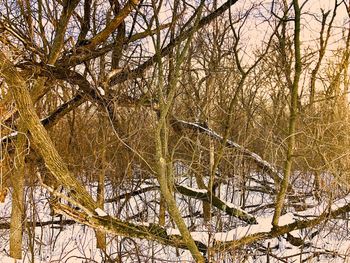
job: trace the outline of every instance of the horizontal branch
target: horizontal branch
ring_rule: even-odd
[[[74,220],[52,220],[54,221],[37,222],[37,221],[35,222],[29,221],[25,223],[22,223],[30,226],[36,225],[34,226],[36,227],[41,227],[51,225],[60,225],[58,226],[67,225],[71,225],[76,224],[76,221]],[[0,223],[0,229],[10,229],[10,223],[6,222],[7,223]]]
[[[292,223],[281,226],[274,227],[268,232],[259,232],[251,234],[239,239],[225,242],[226,241],[217,241],[214,245],[214,250],[219,251],[228,250],[232,250],[244,247],[242,246],[250,245],[259,241],[277,237],[291,232],[295,230],[299,230],[314,227],[326,221],[326,220],[333,219],[340,215],[345,213],[350,212],[350,202],[340,208],[328,211],[327,209],[320,215],[313,219],[305,220],[296,220]]]
[[[143,225],[131,223],[132,222],[125,222],[119,219],[109,216],[105,216],[89,215],[83,212],[74,209],[66,205],[58,203],[53,203],[52,205],[56,213],[64,215],[74,220],[79,223],[89,226],[96,230],[99,230],[104,232],[127,237],[145,239],[155,241],[161,244],[178,248],[188,249],[186,244],[180,235],[172,235],[167,233],[166,229],[156,224],[148,223]],[[201,242],[197,241],[196,244],[199,250],[206,253],[207,246]]]
[[[136,224],[122,221],[116,218],[109,216],[105,216],[89,215],[65,205],[56,202],[53,206],[56,212],[71,218],[77,222],[105,232],[128,237],[152,240],[164,245],[188,249],[181,236],[172,233],[176,232],[153,223]],[[241,231],[244,236],[235,240],[222,241],[219,236],[224,237],[229,236],[229,232],[235,231],[236,236],[240,234],[234,229],[228,232],[215,233],[212,237],[214,238],[212,246],[212,251],[220,252],[219,251],[240,249],[245,246],[264,240],[278,237],[293,231],[317,226],[327,220],[336,218],[340,215],[345,213],[350,212],[350,203],[339,208],[329,211],[328,209],[320,215],[313,219],[307,220],[297,220],[293,219],[291,223],[273,228],[272,225],[266,227],[266,222],[271,222],[269,218],[263,222],[264,226],[248,226],[243,228],[251,230],[253,228],[257,230],[272,229],[269,231],[256,232],[251,234],[245,235],[245,233],[253,231]],[[196,232],[190,232],[195,239],[198,247],[203,253],[207,250],[207,246],[202,241],[208,239],[208,233]]]
[[[184,195],[195,199],[204,201],[208,202],[212,205],[220,210],[245,222],[249,224],[257,224],[257,221],[254,216],[239,208],[235,206],[231,203],[226,202],[217,197],[210,192],[206,190],[200,189],[193,189],[185,186],[177,185],[175,187],[178,192]]]
[[[196,189],[176,184],[175,187],[178,192],[183,195],[197,200],[205,201],[211,203],[211,205],[224,212],[228,215],[235,217],[249,224],[256,224],[257,222],[253,215],[252,215],[230,203],[224,201],[219,198],[206,190],[202,189]],[[154,185],[147,187],[143,188],[130,192],[121,194],[117,197],[111,198],[104,201],[107,203],[114,202],[121,199],[128,197],[136,196],[143,193],[150,191],[158,190],[159,186]]]

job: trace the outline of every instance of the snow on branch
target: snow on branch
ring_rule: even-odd
[[[350,203],[348,203],[336,209],[327,209],[322,213],[312,219],[300,220],[295,217],[295,215],[288,213],[281,217],[280,221],[286,223],[273,229],[271,224],[272,216],[264,218],[257,218],[258,224],[253,226],[244,227],[240,227],[224,233],[215,233],[215,240],[214,249],[217,251],[240,248],[240,247],[252,244],[256,242],[272,238],[278,237],[285,234],[290,233],[295,230],[310,228],[319,225],[327,220],[337,218],[339,215],[350,212]]]
[[[0,137],[0,143],[4,143],[7,142],[7,141],[12,139],[18,135],[18,133],[19,132],[15,131],[7,135],[2,137]]]
[[[226,202],[217,197],[210,192],[206,190],[202,189],[196,189],[185,186],[177,185],[175,186],[178,192],[189,197],[205,201],[210,203],[215,207],[222,211],[223,211],[229,215],[236,217],[249,224],[257,224],[257,221],[254,216],[245,211],[231,203]]]
[[[215,251],[219,251],[231,249],[237,249],[247,245],[250,245],[256,242],[278,237],[290,233],[295,230],[310,228],[318,225],[327,220],[335,218],[344,213],[350,212],[350,203],[333,210],[326,210],[320,215],[312,219],[304,220],[299,220],[296,216],[291,213],[288,213],[282,216],[280,220],[284,225],[273,228],[271,223],[272,221],[272,216],[257,218],[257,224],[255,225],[244,226],[238,227],[226,232],[220,232],[212,234],[210,245]],[[176,239],[179,244],[182,244],[182,239],[178,229],[170,228],[166,228],[153,224],[147,224],[145,227],[144,224],[139,226],[135,225],[135,229],[139,227],[158,229],[158,233],[161,233],[164,238],[168,240],[172,240]],[[191,235],[202,251],[206,250],[206,244],[209,244],[209,233],[201,231],[192,231]],[[198,191],[197,194],[203,194],[203,191]],[[180,247],[185,249],[187,247]],[[171,242],[169,245],[173,245]]]
[[[275,181],[279,182],[281,181],[283,177],[276,167],[275,167],[270,163],[262,158],[262,157],[255,153],[250,151],[242,146],[236,143],[231,140],[228,140],[225,142],[227,147],[233,148],[240,151],[241,152],[246,156],[250,157],[259,167],[271,173],[272,176],[274,177]],[[199,131],[208,135],[212,138],[220,141],[223,142],[224,138],[220,135],[211,129],[209,128],[204,127],[200,124],[181,120],[174,119],[173,124],[175,126],[182,127]]]
[[[203,201],[210,202],[212,206],[213,206],[229,215],[237,218],[249,224],[256,224],[257,222],[254,216],[245,211],[231,203],[222,200],[205,189],[197,189],[189,187],[176,184],[175,187],[178,192],[183,195],[194,199]],[[106,203],[114,202],[121,199],[128,197],[135,196],[151,191],[158,190],[160,186],[154,185],[148,186],[143,188],[122,194],[117,197],[106,199]]]
[[[117,218],[108,215],[106,216],[90,215],[82,211],[77,210],[70,207],[66,205],[59,203],[54,203],[53,205],[55,212],[59,213],[68,217],[74,220],[79,223],[86,225],[98,230],[113,234],[127,237],[144,239],[156,241],[161,244],[167,245],[175,247],[184,249],[188,249],[186,243],[181,236],[177,234],[171,235],[168,234],[166,229],[159,225],[151,223],[134,224],[134,223],[123,221]],[[201,252],[206,252],[207,246],[199,241],[195,242]]]

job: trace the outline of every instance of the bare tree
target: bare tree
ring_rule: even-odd
[[[41,219],[32,211],[41,209],[33,193],[30,205],[26,189],[43,189],[51,196],[47,200],[54,212],[61,216],[60,224],[80,223],[94,230],[97,246],[105,261],[156,259],[156,250],[171,247],[179,256],[179,249],[188,250],[188,255],[198,262],[214,262],[233,258],[238,260],[261,255],[278,258],[277,249],[266,242],[286,239],[289,244],[300,247],[300,260],[316,256],[308,248],[312,247],[313,238],[329,227],[331,221],[346,222],[338,217],[350,211],[347,199],[349,192],[347,180],[349,174],[347,93],[348,87],[350,31],[341,14],[350,10],[347,2],[335,0],[329,9],[313,9],[308,1],[264,1],[243,5],[238,1],[215,2],[161,1],[105,1],[99,0],[29,1],[4,0],[0,5],[0,108],[1,170],[0,201],[6,201],[8,191],[12,197],[11,223],[0,223],[0,229],[10,229],[10,257],[22,258],[22,235],[29,235],[32,260],[35,255],[35,232]],[[308,229],[302,238],[294,236],[292,231]],[[322,211],[311,218],[307,212],[313,209]],[[59,222],[54,219],[42,223],[42,227]],[[324,249],[316,248],[317,253],[329,253]],[[254,253],[243,248],[254,248]]]

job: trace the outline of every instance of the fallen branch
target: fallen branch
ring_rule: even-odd
[[[116,235],[124,236],[134,238],[144,239],[156,241],[161,244],[175,247],[184,249],[188,249],[186,244],[183,239],[180,235],[168,235],[166,229],[156,224],[149,223],[142,225],[136,224],[129,222],[125,222],[119,219],[109,216],[110,215],[105,216],[89,215],[83,212],[74,209],[66,205],[59,203],[55,203],[52,205],[55,211],[55,212],[66,216],[72,219],[77,222],[91,227],[96,230],[99,230]],[[207,249],[207,246],[201,242],[196,241],[196,245],[201,252],[205,253]]]
[[[250,214],[238,207],[231,203],[226,202],[204,189],[196,189],[176,184],[175,187],[178,192],[183,195],[194,199],[209,202],[213,206],[229,215],[237,218],[249,224],[256,224],[257,222],[254,216]],[[155,185],[143,188],[130,192],[121,194],[117,197],[111,198],[106,200],[106,203],[113,202],[125,198],[139,195],[140,194],[145,193],[149,191],[159,190],[159,186]]]
[[[58,225],[62,226],[65,225],[72,225],[78,223],[74,220],[52,220],[54,221],[36,222],[27,221],[25,224],[32,226],[35,225],[35,227],[41,227],[51,225]],[[10,229],[10,223],[8,222],[4,223],[0,223],[0,229]]]
[[[234,148],[253,160],[257,165],[257,166],[266,171],[269,172],[275,181],[275,182],[280,183],[282,180],[283,176],[278,170],[278,169],[271,164],[256,153],[252,152],[240,145],[230,140],[226,140],[226,146],[230,148]],[[221,142],[223,142],[223,137],[211,129],[204,127],[200,124],[186,121],[182,120],[178,120],[174,118],[172,121],[172,126],[180,129],[183,128],[195,130],[200,132],[206,134],[212,138]]]
[[[213,249],[217,252],[227,250],[233,250],[264,240],[273,238],[292,232],[292,231],[314,227],[326,221],[326,220],[333,219],[340,215],[345,213],[350,212],[350,203],[337,209],[328,211],[328,210],[324,211],[321,215],[313,219],[307,220],[296,220],[289,224],[272,228],[271,224],[271,231],[267,232],[259,232],[248,235],[236,240],[225,241],[221,241],[217,240],[214,245]]]
[[[178,185],[175,186],[175,187],[179,193],[180,193],[189,197],[200,200],[208,202],[212,205],[220,210],[245,222],[249,224],[257,224],[257,222],[256,218],[252,215],[230,203],[223,201],[219,198],[214,195],[210,192],[206,190],[200,189],[195,189],[184,186]]]

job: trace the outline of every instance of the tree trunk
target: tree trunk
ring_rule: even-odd
[[[164,226],[165,224],[166,208],[166,203],[163,196],[161,194],[160,200],[159,217],[159,224],[160,226]]]
[[[11,177],[11,182],[13,187],[12,200],[12,206],[10,228],[10,256],[15,259],[22,259],[22,250],[23,228],[22,221],[24,213],[24,194],[25,174],[24,176],[25,171],[24,167],[25,167],[26,138],[24,126],[21,119],[19,127],[19,132],[17,138],[15,154],[14,160],[15,164],[15,169]]]
[[[54,145],[47,132],[41,123],[39,118],[35,111],[35,109],[25,82],[12,64],[6,57],[3,52],[0,52],[0,62],[1,76],[5,79],[14,98],[20,115],[32,137],[30,137],[37,150],[43,158],[46,166],[57,180],[61,184],[69,191],[70,191],[72,196],[84,209],[92,211],[96,209],[97,205],[87,191],[73,175],[69,171],[66,165],[61,157],[58,153]]]
[[[102,151],[100,161],[101,165],[101,169],[99,173],[98,179],[97,198],[97,203],[99,207],[103,210],[104,210],[105,197],[105,183],[106,161],[106,146],[107,142],[106,141],[104,119],[103,121],[103,116],[100,116],[100,130],[99,128],[100,137],[102,141]],[[94,232],[96,233],[97,247],[98,248],[104,251],[106,250],[106,235],[103,231],[97,230]]]
[[[282,181],[280,187],[276,200],[275,210],[272,223],[274,227],[278,226],[279,219],[281,215],[284,204],[285,198],[287,191],[290,177],[292,169],[293,156],[295,145],[295,140],[296,124],[298,105],[298,95],[299,81],[301,73],[301,62],[300,39],[300,20],[301,14],[299,5],[298,0],[293,0],[293,4],[295,13],[294,26],[295,26],[294,33],[295,62],[295,72],[293,82],[290,88],[291,96],[290,114],[289,121],[289,129],[287,141],[287,155],[285,164],[284,169],[284,176]]]

